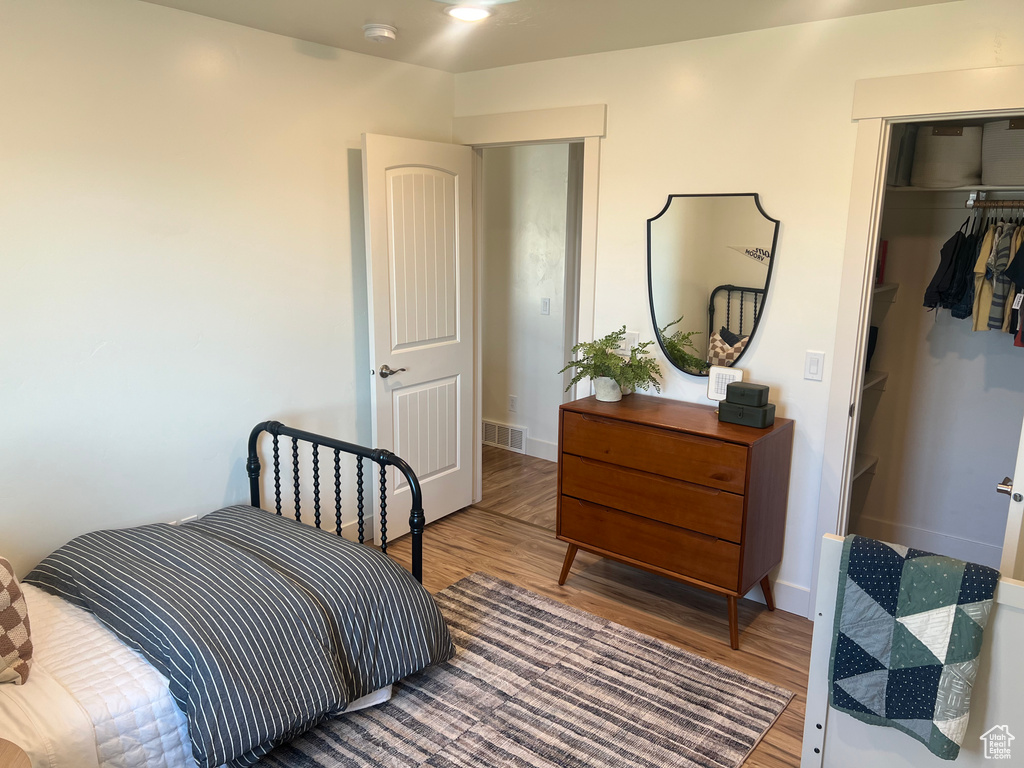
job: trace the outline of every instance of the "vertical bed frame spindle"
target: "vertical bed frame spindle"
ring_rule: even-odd
[[[258,451],[259,434],[266,432],[273,436],[273,459],[276,514],[281,515],[281,480],[278,436],[290,437],[292,441],[293,480],[295,496],[295,519],[300,521],[300,486],[298,441],[312,443],[312,461],[315,528],[321,528],[321,514],[319,451],[321,446],[334,450],[334,471],[336,535],[341,536],[341,452],[356,456],[358,536],[360,545],[364,542],[364,479],[363,458],[369,459],[379,465],[381,551],[387,553],[387,466],[393,466],[405,476],[410,491],[411,507],[409,521],[412,549],[412,574],[422,583],[422,537],[425,521],[420,484],[412,468],[402,459],[389,451],[364,447],[288,427],[274,420],[257,424],[250,434],[246,467],[250,485],[251,506],[259,507],[261,495],[260,482],[261,464]]]

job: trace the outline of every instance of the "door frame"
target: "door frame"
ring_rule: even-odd
[[[858,126],[833,359],[832,384],[829,394],[812,574],[818,574],[822,539],[827,534],[844,536],[848,528],[849,498],[863,371],[859,362],[863,360],[875,263],[877,241],[885,195],[885,177],[892,124],[935,119],[998,117],[1024,112],[1024,66],[1010,66],[857,80],[855,86],[852,119]],[[817,578],[813,578],[809,606],[816,605]]]
[[[607,106],[595,105],[457,117],[453,119],[452,142],[472,146],[474,150],[474,354],[473,503],[482,499],[482,333],[482,308],[479,300],[482,290],[480,262],[484,237],[480,214],[483,210],[482,187],[482,150],[487,147],[560,142],[583,143],[580,242],[578,270],[579,291],[576,306],[576,342],[593,340],[595,300],[600,157],[601,141],[606,132]]]

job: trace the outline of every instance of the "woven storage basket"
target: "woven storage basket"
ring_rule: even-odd
[[[911,178],[911,186],[931,188],[946,188],[981,184],[982,172],[982,126],[970,126],[962,128],[962,135],[934,135],[933,126],[920,126],[917,136]]]
[[[1024,186],[1024,129],[1010,129],[1010,120],[985,123],[984,128],[983,149],[982,154],[983,184],[990,185]]]

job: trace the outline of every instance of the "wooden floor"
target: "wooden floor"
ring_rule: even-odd
[[[475,507],[527,522],[554,531],[556,526],[557,463],[491,446],[483,446],[482,468],[483,472],[483,498]]]
[[[433,593],[478,570],[661,639],[692,652],[789,689],[797,695],[744,765],[748,767],[798,766],[803,721],[812,624],[808,620],[781,611],[769,612],[761,603],[739,600],[740,651],[730,650],[725,599],[643,571],[580,552],[565,586],[556,585],[566,547],[547,528],[482,509],[466,508],[428,526],[424,536],[424,584]],[[410,546],[407,536],[390,545],[388,553],[409,568]],[[517,506],[509,484],[504,496],[509,507]]]

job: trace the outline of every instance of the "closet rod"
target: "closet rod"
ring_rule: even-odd
[[[1024,208],[1024,200],[968,200],[965,207],[970,208]]]
[[[976,190],[971,192],[965,203],[965,207],[969,209],[980,208],[1015,208],[1024,207],[1024,201],[1018,200],[987,200],[988,190]],[[1024,191],[1024,187],[1016,189],[1010,188],[1011,191]]]

